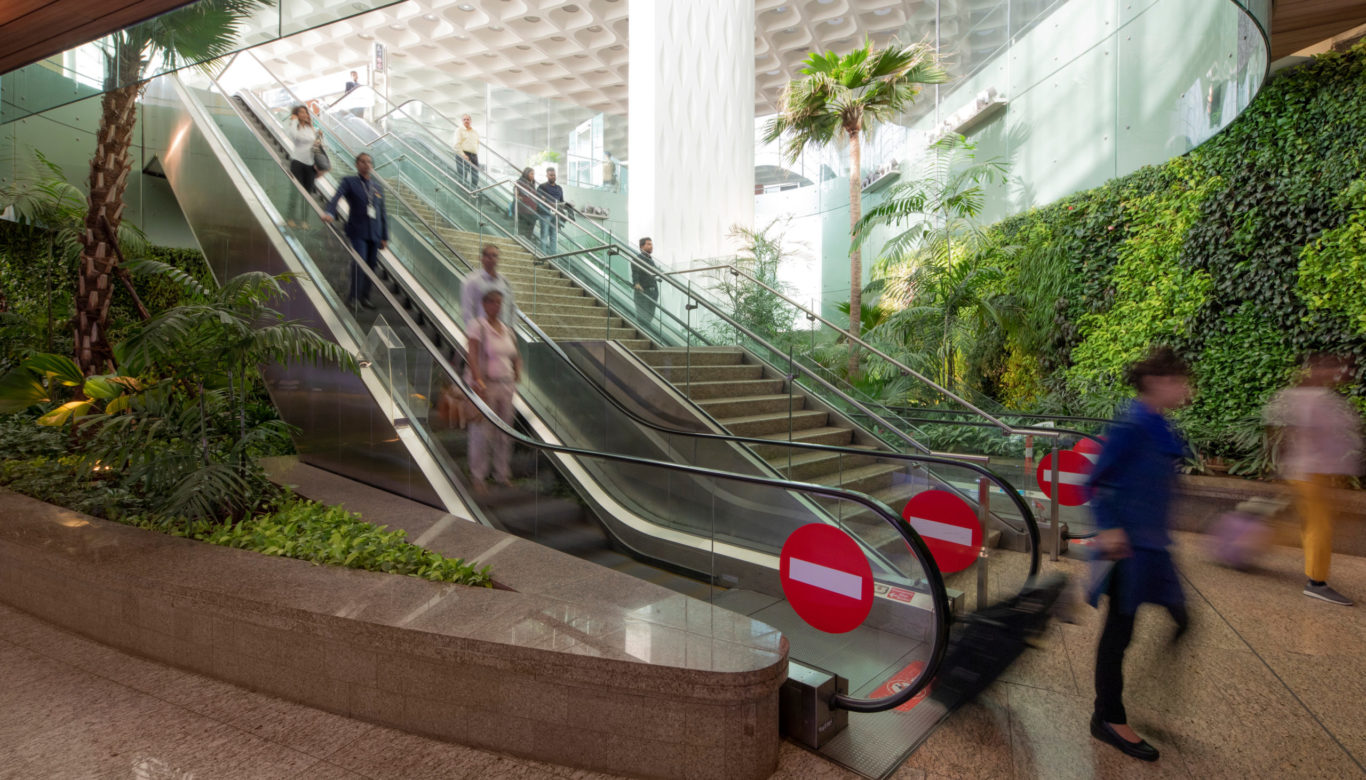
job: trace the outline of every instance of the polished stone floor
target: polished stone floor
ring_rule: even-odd
[[[1057,623],[982,699],[955,714],[894,776],[898,778],[1071,778],[1110,777],[1269,778],[1350,778],[1366,774],[1366,606],[1347,609],[1309,600],[1300,594],[1299,552],[1288,548],[1275,549],[1256,573],[1231,572],[1206,562],[1197,536],[1181,535],[1179,552],[1195,622],[1188,639],[1174,650],[1165,645],[1170,628],[1161,612],[1142,613],[1128,665],[1130,721],[1164,752],[1154,766],[1133,761],[1095,742],[1088,733],[1093,648],[1099,628],[1098,613],[1084,606],[1074,612],[1075,623]],[[0,606],[0,778],[136,778],[140,780],[227,778],[588,778],[596,775],[437,742],[306,708],[134,658]],[[777,778],[841,778],[849,774],[790,744],[783,745]],[[1339,589],[1366,601],[1366,559],[1336,556],[1332,580]],[[1079,574],[1082,564],[1064,560],[1061,568]]]

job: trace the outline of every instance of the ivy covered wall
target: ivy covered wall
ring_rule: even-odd
[[[1175,346],[1194,364],[1199,396],[1183,416],[1187,433],[1208,455],[1250,459],[1257,441],[1259,411],[1269,395],[1292,378],[1300,354],[1320,348],[1354,353],[1360,367],[1351,392],[1360,405],[1366,394],[1362,371],[1366,369],[1366,45],[1347,52],[1326,54],[1273,80],[1235,124],[1191,153],[998,223],[992,230],[1001,242],[1015,249],[991,261],[1005,266],[999,294],[1052,304],[1053,316],[1032,334],[984,334],[984,340],[1001,346],[977,359],[984,390],[1013,406],[1108,415],[1123,396],[1122,369],[1157,341]],[[1065,274],[1038,274],[1039,262],[1066,264]],[[1038,289],[1038,279],[1050,279],[1048,289]]]

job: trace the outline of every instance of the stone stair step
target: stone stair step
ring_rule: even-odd
[[[529,315],[533,314],[538,324],[542,326],[560,326],[580,328],[610,328],[618,329],[628,327],[626,321],[620,317],[610,315],[607,309],[600,307],[595,309],[586,307],[577,307],[573,310],[562,308],[547,308],[534,312],[528,311]],[[575,313],[579,311],[587,312],[583,314]]]
[[[698,405],[716,419],[752,416],[762,414],[786,412],[790,409],[800,410],[805,408],[805,396],[801,395],[776,394],[699,400]],[[678,382],[672,383],[681,391],[686,392],[686,384]]]
[[[821,426],[795,430],[790,433],[785,428],[780,431],[772,431],[759,434],[744,434],[770,439],[779,442],[791,441],[808,444],[820,444],[838,446],[847,446],[852,440],[852,430],[844,427]],[[773,458],[789,452],[807,452],[798,448],[788,447],[778,442],[773,445],[750,445],[759,456],[765,458]]]
[[[826,479],[831,475],[873,464],[879,459],[877,453],[871,451],[856,453],[820,452],[802,453],[794,449],[791,453],[784,453],[768,460],[769,464],[790,479],[827,484],[834,484]]]
[[[759,395],[770,395],[782,393],[786,381],[782,379],[755,379],[750,380],[699,382],[694,381],[685,385],[676,385],[693,400],[743,397]]]
[[[648,364],[657,367],[692,365],[733,365],[742,363],[744,354],[740,349],[732,348],[699,347],[701,348],[663,348],[640,352],[639,357]]]
[[[612,328],[605,331],[601,328],[584,327],[580,328],[537,322],[542,331],[551,339],[573,341],[589,341],[609,339],[630,340],[638,339],[638,332],[633,328]]]
[[[755,415],[717,420],[721,425],[736,435],[756,437],[765,436],[810,428],[823,427],[826,423],[829,413],[822,411],[803,410],[794,412],[790,415],[783,413]]]
[[[814,477],[807,481],[839,487],[848,490],[864,493],[871,493],[892,487],[894,483],[893,475],[904,472],[903,466],[889,463],[875,463],[841,471],[830,472],[821,477]]]
[[[739,364],[735,365],[675,365],[659,366],[658,371],[668,380],[676,383],[694,381],[726,381],[758,379],[763,377],[763,366],[758,364]]]

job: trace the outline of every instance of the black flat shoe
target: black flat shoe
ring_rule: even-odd
[[[1136,743],[1128,741],[1115,732],[1112,727],[1097,715],[1093,715],[1091,721],[1091,732],[1094,737],[1115,747],[1127,755],[1144,761],[1153,762],[1158,760],[1160,754],[1158,750],[1143,739]]]

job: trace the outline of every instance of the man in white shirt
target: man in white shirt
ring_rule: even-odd
[[[476,189],[478,185],[479,162],[478,158],[479,144],[479,135],[472,125],[470,114],[464,114],[462,118],[462,126],[457,129],[455,149],[460,159],[463,175],[469,189]]]
[[[512,328],[515,320],[515,307],[513,291],[507,277],[497,273],[497,268],[500,257],[499,249],[494,244],[487,244],[482,247],[480,257],[481,268],[474,271],[463,280],[461,294],[461,315],[466,327],[466,332],[469,333],[483,313],[482,302],[485,294],[491,290],[496,290],[504,294],[500,317],[505,324]]]

